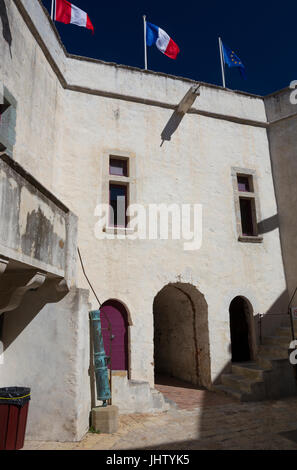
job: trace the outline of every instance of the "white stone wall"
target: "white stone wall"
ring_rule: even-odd
[[[90,364],[89,333],[88,312],[90,307],[88,303],[87,292],[73,288],[67,296],[63,298],[63,294],[57,293],[49,280],[38,291],[27,293],[22,305],[14,311],[5,313],[3,329],[3,348],[2,361],[0,365],[0,387],[18,386],[31,388],[31,399],[29,407],[28,422],[26,437],[34,440],[69,441],[79,441],[89,429],[89,416],[91,405],[91,395],[89,371]]]
[[[271,123],[269,131],[269,138],[275,187],[278,203],[278,208],[277,219],[273,222],[280,226],[283,255],[289,293],[292,296],[297,285],[297,268],[296,264],[297,244],[297,223],[296,216],[297,194],[296,182],[297,172],[297,150],[296,143],[297,121],[297,105],[291,102],[290,96],[293,91],[292,89],[286,89],[272,95],[265,99],[266,110],[268,119]],[[295,297],[293,306],[297,306],[297,298]],[[295,90],[293,98],[296,96]]]
[[[257,172],[262,221],[271,217],[277,212],[271,169],[266,129],[195,115],[186,115],[171,140],[160,147],[160,134],[173,111],[68,91],[64,111],[65,136],[60,149],[60,165],[56,179],[59,195],[79,217],[79,243],[89,275],[101,299],[116,298],[124,302],[129,308],[133,324],[131,328],[131,377],[153,381],[153,338],[152,307],[154,296],[169,282],[181,281],[193,283],[205,295],[209,308],[210,338],[212,361],[212,378],[216,377],[229,359],[229,303],[235,295],[245,295],[251,302],[256,313],[266,313],[286,290],[278,228],[265,234],[263,244],[242,244],[237,241],[236,225],[231,172],[231,167],[235,166],[253,169]],[[183,250],[183,241],[164,241],[96,240],[93,227],[97,219],[93,215],[96,204],[102,200],[102,160],[109,149],[134,153],[136,160],[136,186],[137,202],[147,207],[149,203],[199,203],[203,205],[203,242],[200,251],[188,252]],[[86,286],[81,273],[78,282]]]
[[[189,282],[198,288],[208,303],[211,361],[211,376],[214,381],[230,360],[229,305],[234,296],[243,295],[253,304],[254,314],[280,310],[286,288],[278,228],[266,233],[262,244],[241,244],[237,240],[231,171],[233,166],[253,169],[257,172],[262,221],[271,217],[277,212],[271,169],[264,104],[262,99],[204,84],[190,114],[186,115],[171,139],[160,147],[162,131],[180,100],[191,86],[192,82],[158,74],[66,56],[38,2],[15,0],[7,3],[13,36],[11,56],[7,45],[0,36],[1,62],[0,77],[18,102],[16,137],[14,157],[71,209],[79,218],[79,244],[88,274],[101,301],[114,298],[124,302],[128,307],[132,322],[130,329],[131,379],[153,381],[153,319],[152,308],[155,295],[169,282]],[[151,203],[199,203],[203,205],[203,242],[200,251],[188,252],[183,250],[183,241],[166,241],[96,240],[94,233],[96,205],[103,200],[103,157],[114,150],[135,155],[136,187],[136,202],[146,206]],[[82,271],[78,270],[78,287],[87,287]],[[15,5],[24,5],[30,16],[19,14]],[[38,30],[42,40],[38,45],[34,28]],[[97,307],[95,299],[90,295],[92,307]]]

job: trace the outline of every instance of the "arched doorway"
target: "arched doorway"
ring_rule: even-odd
[[[167,284],[156,296],[153,303],[154,325],[154,359],[155,379],[159,380],[160,376],[165,377],[173,377],[199,386],[202,385],[208,386],[210,382],[210,358],[209,354],[208,311],[207,304],[204,297],[193,285],[184,283]]]
[[[232,362],[242,362],[249,361],[253,359],[251,324],[251,315],[249,303],[243,297],[239,296],[234,298],[230,304],[229,310],[230,318],[231,349],[232,357]]]
[[[124,370],[128,371],[129,367],[128,348],[128,316],[127,311],[123,304],[116,300],[108,300],[101,305],[101,319],[103,340],[106,354],[111,357],[111,361],[109,365],[114,371]],[[109,323],[110,321],[113,338],[112,343],[110,340]]]

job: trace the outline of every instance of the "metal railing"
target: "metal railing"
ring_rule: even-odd
[[[272,313],[260,314],[259,312],[258,316],[259,336],[259,342],[261,346],[263,344],[262,339],[263,339],[262,332],[263,328],[262,327],[263,323],[263,319],[267,317],[268,316],[281,316],[285,317],[286,316],[286,312],[285,315],[283,312],[282,314]]]
[[[265,318],[268,316],[281,316],[286,317],[284,316],[288,315],[290,319],[291,332],[292,340],[293,342],[295,339],[295,332],[294,319],[292,309],[291,307],[295,296],[297,292],[297,286],[289,302],[288,306],[287,313],[280,313],[282,314],[274,313],[258,314],[259,318],[258,320],[259,330],[259,341],[261,345],[262,343],[262,334],[263,318]]]

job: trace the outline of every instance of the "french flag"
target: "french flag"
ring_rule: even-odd
[[[94,28],[87,13],[77,7],[66,0],[56,0],[55,20],[67,24],[74,24],[91,30],[94,35]]]
[[[151,23],[146,22],[146,42],[147,46],[155,45],[161,52],[172,59],[176,59],[178,54],[180,50],[178,46],[163,29]]]

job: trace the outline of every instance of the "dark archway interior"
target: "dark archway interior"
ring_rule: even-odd
[[[155,376],[159,380],[161,376],[173,377],[197,386],[206,385],[209,381],[210,368],[209,363],[209,343],[207,317],[207,304],[202,294],[191,284],[176,283],[165,286],[157,295],[154,300],[153,308],[154,320],[154,360]]]
[[[195,345],[193,327],[193,310],[190,302],[184,293],[172,286],[166,286],[156,297],[154,303],[154,353],[155,375],[166,375],[194,383],[197,376],[195,358]]]
[[[241,297],[236,297],[231,302],[229,311],[230,313],[230,324],[231,340],[232,362],[242,362],[251,360],[251,355],[249,343],[249,323],[248,318],[249,312],[249,308],[246,300]]]

